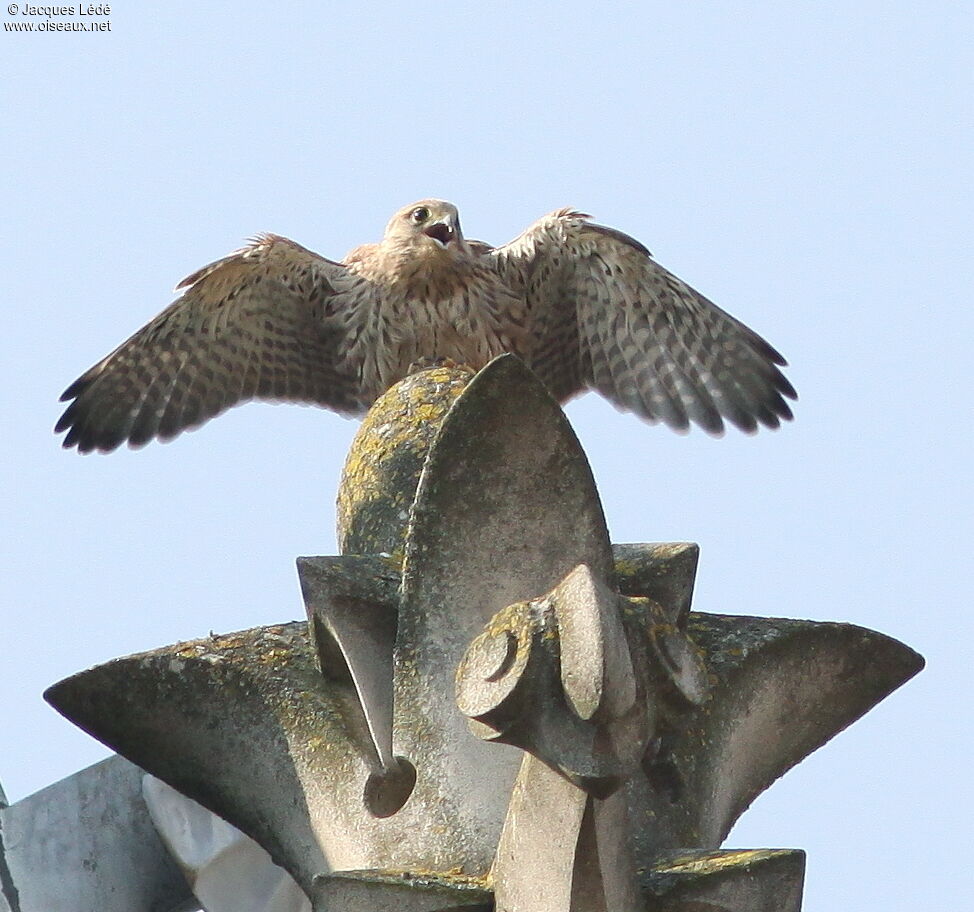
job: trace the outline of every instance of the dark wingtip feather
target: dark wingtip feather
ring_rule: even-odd
[[[689,433],[691,424],[690,419],[684,414],[676,414],[675,416],[663,418],[664,422],[673,432],[681,435],[685,435]]]
[[[787,403],[782,400],[778,403],[777,415],[784,421],[791,421],[794,417],[792,409],[788,405]]]
[[[61,415],[54,428],[54,433],[68,432],[62,442],[63,448],[70,448],[76,445],[84,437],[84,429],[89,417],[87,409],[83,408],[83,400],[74,399]]]
[[[69,430],[62,442],[62,447],[66,449],[77,447],[80,452],[85,452],[84,448],[84,442],[81,437],[78,425],[71,425]]]
[[[738,422],[734,422],[738,430],[747,435],[752,436],[757,434],[761,425],[757,422],[756,418],[746,423]]]
[[[719,413],[715,410],[711,413],[708,409],[707,413],[701,412],[694,417],[694,422],[709,435],[716,438],[723,437],[726,429],[724,422]]]
[[[799,395],[793,386],[784,375],[779,372],[776,378],[776,388],[781,395],[796,401]]]
[[[69,385],[59,397],[59,401],[64,402],[77,398],[90,384],[91,379],[90,372],[84,374]]]
[[[117,449],[125,438],[115,430],[98,427],[97,416],[93,416],[90,407],[86,406],[84,399],[75,398],[61,416],[53,429],[55,433],[67,432],[61,444],[64,449],[76,448],[80,454],[86,454],[95,450],[106,453]]]
[[[73,423],[72,413],[73,411],[73,405],[65,410],[59,418],[54,428],[54,433],[59,434],[71,427]]]
[[[782,367],[788,367],[788,362],[784,356],[765,339],[757,333],[743,324],[739,324],[745,331],[752,346],[757,352],[773,364]]]

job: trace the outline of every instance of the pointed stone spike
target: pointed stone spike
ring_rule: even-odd
[[[231,822],[258,841],[307,890],[314,875],[327,867],[328,838],[319,824],[329,815],[346,816],[348,804],[361,806],[361,786],[370,771],[346,736],[336,692],[344,688],[334,681],[326,691],[308,643],[305,624],[290,624],[200,640],[120,659],[74,675],[50,687],[43,696],[58,711],[120,754]],[[321,789],[322,779],[335,789]]]
[[[466,821],[453,821],[448,836],[431,828],[421,806],[410,800],[396,815],[379,820],[367,802],[376,787],[369,735],[357,709],[357,694],[346,675],[321,675],[303,622],[201,639],[117,660],[67,678],[49,689],[44,697],[61,713],[117,752],[231,823],[262,845],[307,893],[315,876],[326,870],[391,866],[421,870],[448,870],[456,865],[487,872],[496,842],[476,839],[477,828]]]
[[[647,597],[659,603],[671,617],[673,623],[683,626],[690,609],[699,555],[699,547],[696,543],[679,542],[675,543],[618,544],[612,547],[617,584],[622,595]]]
[[[712,677],[712,699],[688,715],[684,726],[672,737],[667,753],[646,771],[650,779],[633,779],[629,794],[635,820],[644,814],[654,817],[654,828],[638,830],[639,858],[678,846],[717,848],[754,798],[801,760],[835,736],[923,668],[923,658],[895,639],[854,625],[771,618],[756,618],[692,613],[687,634],[701,648]],[[661,776],[669,785],[659,794]]]
[[[337,666],[346,671],[355,688],[363,721],[371,737],[374,769],[365,790],[365,804],[376,817],[387,817],[397,812],[408,799],[415,782],[415,770],[408,762],[394,756],[392,749],[393,673],[393,654],[397,625],[399,571],[392,560],[379,557],[345,556],[298,558],[297,568],[309,621],[309,631],[324,674],[332,673]]]
[[[496,841],[519,759],[517,751],[475,739],[455,704],[454,676],[463,653],[494,613],[506,606],[547,593],[578,564],[586,562],[598,578],[611,579],[611,551],[601,506],[588,462],[560,407],[517,357],[503,355],[478,373],[458,398],[441,427],[421,477],[407,537],[396,661],[395,752],[416,763],[419,780],[412,801],[426,803],[434,825],[446,825],[446,813],[479,818],[487,837]],[[442,778],[441,769],[462,771],[461,775]],[[412,758],[426,756],[423,768]]]
[[[309,620],[309,631],[319,656],[319,664],[324,672],[335,665],[338,657],[347,670],[358,694],[361,710],[371,735],[377,762],[387,770],[393,768],[392,739],[393,650],[396,636],[398,598],[395,586],[400,576],[380,558],[306,557],[297,559],[298,574]]]

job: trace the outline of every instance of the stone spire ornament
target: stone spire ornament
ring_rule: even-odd
[[[308,619],[182,643],[100,665],[53,685],[44,695],[55,708],[129,761],[246,834],[292,877],[315,911],[684,912],[711,910],[794,912],[800,907],[804,854],[795,850],[724,851],[719,847],[737,818],[762,790],[920,670],[923,659],[897,641],[854,625],[695,613],[690,610],[699,549],[688,543],[611,545],[596,488],[585,456],[558,404],[516,357],[506,354],[477,373],[441,366],[406,377],[377,401],[352,445],[339,497],[341,556],[299,558],[298,571]],[[43,792],[1,812],[9,883],[16,885],[20,912],[133,912],[114,899],[118,867],[108,855],[125,852],[125,833],[150,828],[131,787],[121,790],[111,827],[86,826],[81,815],[58,839],[100,862],[91,868],[42,873],[52,842],[41,826],[16,843],[6,837],[47,806]],[[159,844],[128,869],[159,909],[177,910],[186,899]],[[47,902],[54,877],[72,884],[63,901]],[[198,880],[203,863],[182,863]]]

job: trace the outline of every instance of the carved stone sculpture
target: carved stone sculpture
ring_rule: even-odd
[[[378,400],[352,446],[339,498],[341,556],[297,560],[308,619],[188,642],[109,662],[55,684],[45,696],[58,710],[130,761],[241,830],[292,876],[318,912],[344,910],[551,912],[745,910],[792,912],[800,907],[804,855],[794,850],[720,851],[720,845],[736,819],[765,787],[921,669],[922,658],[891,638],[850,625],[690,612],[698,550],[694,544],[611,545],[589,465],[560,408],[515,356],[503,356],[478,373],[442,366],[410,376]],[[19,912],[133,911],[112,899],[112,864],[56,876],[77,878],[66,901],[42,906],[45,875],[30,872],[51,848],[37,834],[12,846],[8,834],[46,805],[41,793],[1,812],[10,882],[19,888]],[[156,910],[187,902],[156,845],[128,876],[151,884]],[[75,824],[62,837],[97,854],[122,851],[104,830]],[[118,833],[146,826],[140,803],[130,787],[121,791]]]

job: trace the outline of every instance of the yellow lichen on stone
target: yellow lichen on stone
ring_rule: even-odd
[[[633,560],[622,558],[614,560],[614,567],[616,574],[620,577],[627,578],[635,576],[639,569],[639,565]]]
[[[669,859],[656,869],[662,873],[676,873],[711,874],[719,871],[747,867],[757,863],[789,853],[789,850],[754,849],[754,850],[720,851],[705,855],[679,856]]]
[[[337,511],[339,544],[343,553],[387,553],[400,550],[410,509],[425,459],[445,416],[473,375],[466,369],[438,367],[411,375],[391,388],[370,409],[357,433],[345,463],[338,495]]]

